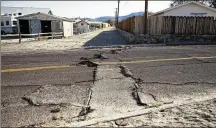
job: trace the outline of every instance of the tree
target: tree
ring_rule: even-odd
[[[172,7],[180,5],[187,2],[194,1],[199,2],[206,5],[211,7],[216,8],[216,0],[172,0],[172,3],[169,5]]]
[[[111,24],[109,25],[113,26],[114,25],[114,21],[110,19],[104,22]]]
[[[49,15],[53,15],[52,11],[50,9],[48,13]]]

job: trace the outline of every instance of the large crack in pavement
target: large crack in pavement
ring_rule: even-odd
[[[85,111],[84,110],[88,111],[90,99],[91,99],[91,89],[87,86],[80,86],[65,84],[67,85],[49,85],[41,86],[35,90],[29,93],[24,94],[21,98],[25,100],[29,103],[25,106],[21,106],[5,107],[2,111],[4,118],[4,122],[3,126],[6,127],[21,127],[40,126],[38,127],[45,126],[49,127],[52,126],[57,126],[57,124],[60,124],[69,120],[73,120],[75,121],[79,120],[79,116],[83,113],[84,115]],[[10,111],[10,114],[6,113]],[[17,118],[18,116],[19,114],[19,118]]]
[[[168,104],[172,104],[174,102],[166,102],[162,101],[158,95],[153,92],[149,91],[143,91],[141,86],[141,84],[150,85],[183,85],[200,84],[215,85],[215,83],[207,82],[195,82],[177,83],[155,82],[144,82],[141,78],[136,78],[126,66],[118,65],[99,65],[87,59],[85,59],[77,65],[85,65],[89,67],[94,67],[93,74],[93,80],[87,81],[80,81],[76,83],[89,82],[93,82],[93,85],[89,88],[88,86],[87,92],[88,96],[82,99],[88,99],[81,103],[80,103],[79,99],[70,98],[72,97],[77,97],[70,90],[76,86],[70,85],[58,87],[53,85],[42,86],[34,92],[30,94],[23,97],[23,99],[27,100],[31,105],[36,106],[57,106],[57,108],[51,109],[52,113],[57,113],[62,110],[58,106],[66,105],[71,106],[78,107],[79,109],[73,117],[68,117],[63,120],[58,117],[53,116],[53,120],[59,120],[59,122],[66,121],[60,126],[64,126],[72,123],[86,121],[99,118],[104,118],[110,116],[114,119],[122,119],[114,115],[119,114],[124,116],[124,112],[125,113],[147,109],[154,107],[156,108],[160,106]],[[54,126],[54,122],[46,122],[39,126]],[[95,58],[101,59],[101,53]],[[121,120],[120,120],[119,125],[124,125]],[[61,93],[61,95],[58,94]]]
[[[96,118],[105,116],[114,115],[117,113],[121,113],[125,112],[132,111],[142,108],[143,104],[139,103],[136,98],[132,97],[133,91],[134,89],[136,92],[136,82],[131,78],[132,74],[121,66],[109,65],[105,65],[101,66],[99,65],[95,71],[95,80],[94,84],[91,89],[92,91],[92,97],[90,102],[90,106],[91,110],[95,110],[87,114],[86,120],[87,119]]]
[[[147,84],[178,85],[187,85],[200,84],[215,85],[215,83],[201,82],[195,82],[177,83],[149,82],[145,82],[140,79],[133,76],[129,69],[125,66],[119,65],[121,66],[113,65],[104,65],[102,66],[98,65],[97,67],[95,81],[94,85],[92,87],[92,97],[90,103],[91,110],[95,110],[87,114],[85,120],[80,122],[73,122],[68,126],[88,126],[85,124],[95,124],[101,121],[110,120],[115,120],[120,122],[115,125],[125,125],[122,117],[131,116],[126,114],[128,111],[132,116],[134,112],[138,115],[140,114],[135,112],[136,111],[145,111],[152,110],[158,110],[158,108],[168,105],[169,106],[176,106],[179,102],[183,104],[188,102],[189,104],[191,99],[185,100],[175,100],[175,98],[171,100],[165,101],[161,100],[161,97],[158,97],[158,95],[149,91],[142,91],[143,88],[139,85],[143,84]],[[207,99],[211,99],[212,92],[211,96],[207,96]],[[118,113],[122,116],[117,117]]]

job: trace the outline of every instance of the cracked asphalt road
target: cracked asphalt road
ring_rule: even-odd
[[[65,123],[77,122],[89,119],[88,114],[92,119],[99,108],[99,112],[109,104],[116,105],[116,109],[120,112],[129,104],[135,108],[146,108],[165,103],[171,103],[177,100],[186,100],[195,98],[198,96],[208,96],[216,93],[216,45],[211,45],[206,46],[186,46],[164,47],[148,47],[138,48],[118,49],[116,54],[112,54],[111,49],[83,50],[55,52],[24,54],[18,54],[2,55],[2,70],[15,69],[20,69],[20,71],[6,72],[1,72],[2,80],[2,100],[1,104],[2,120],[2,126],[8,127],[19,126],[35,126],[39,125],[46,126],[62,126],[62,120]],[[190,122],[191,117],[185,121],[175,119],[177,126],[192,126],[196,123],[196,126],[216,126],[215,119],[216,112],[211,108],[215,107],[207,105],[216,102],[213,100],[200,103],[202,107],[196,109],[197,105],[192,104],[191,113],[185,112],[188,106],[182,107],[185,114],[196,116],[197,120],[202,120],[203,123],[197,123],[194,120]],[[135,122],[140,122],[139,126],[160,126],[156,122],[164,122],[161,126],[174,126],[174,124],[170,125],[168,117],[178,118],[178,114],[171,114],[173,110],[166,110],[164,118],[158,118],[162,115],[155,112],[144,117],[130,118],[127,126],[137,126]],[[131,73],[133,78],[110,72],[120,70],[113,68],[122,64],[113,64],[112,62],[132,62],[123,64]],[[82,57],[99,64],[99,67],[90,67],[83,65],[76,65]],[[71,67],[59,68],[50,68],[38,70],[34,68],[28,71],[21,69],[26,68],[50,66],[60,66],[62,65],[71,65]],[[202,114],[196,115],[195,109],[201,113],[205,110],[209,116],[210,122],[205,118],[199,118]],[[135,86],[129,83],[137,83],[138,86],[136,91],[139,97],[139,100],[133,94]],[[114,122],[94,125],[95,126],[118,126],[116,125],[110,125]],[[102,54],[106,59],[102,59],[94,57],[95,54]],[[89,104],[89,89],[93,89],[92,96]],[[137,107],[137,100],[147,105]],[[111,65],[108,69],[101,70],[100,66],[104,66]],[[122,87],[127,93],[120,94]],[[141,121],[148,118],[149,122],[144,123]],[[213,57],[211,58],[191,58],[192,57]],[[99,93],[109,91],[108,95]],[[148,60],[162,60],[164,61],[146,61]],[[177,58],[190,58],[185,60]],[[31,100],[25,100],[27,96]],[[90,104],[90,110],[86,108]],[[163,60],[164,59],[175,59],[173,60]],[[58,97],[62,102],[57,101]],[[100,65],[100,62],[106,64]],[[144,61],[138,63],[136,61]],[[108,98],[112,96],[116,98]],[[86,114],[86,117],[81,116]],[[46,89],[47,86],[51,88]]]

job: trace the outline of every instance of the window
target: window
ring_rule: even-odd
[[[8,26],[9,25],[9,21],[6,21],[6,25]]]
[[[16,16],[15,12],[13,15]]]
[[[83,25],[83,23],[80,24]]]
[[[22,13],[18,13],[18,15],[22,15]]]
[[[12,16],[12,14],[9,14],[9,16]]]
[[[1,22],[1,26],[4,26],[4,22],[2,20]]]
[[[17,25],[17,21],[13,21],[13,25]]]

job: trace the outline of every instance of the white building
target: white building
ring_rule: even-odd
[[[3,15],[2,17],[1,15],[1,34],[3,34],[3,35],[7,33],[17,33],[17,21],[14,16]]]
[[[37,13],[35,13],[22,16],[18,17],[17,16],[18,22],[18,29],[20,33],[25,34],[30,34],[45,33],[49,33],[53,32],[54,33],[58,33],[63,32],[63,36],[65,37],[69,37],[73,36],[73,24],[72,20],[64,17],[61,17],[47,14],[39,12]]]
[[[2,6],[1,9],[1,32],[2,34],[11,33],[17,33],[17,21],[16,17],[17,17],[30,14],[40,12],[47,14],[52,14],[51,10],[48,8],[40,8],[24,7],[8,7]]]
[[[198,2],[190,1],[192,2],[183,3],[185,4],[180,5],[170,8],[157,12],[149,16],[212,16],[216,17],[216,9],[211,7],[209,7],[205,5]]]
[[[102,28],[102,22],[94,21],[88,21],[88,23],[89,23],[91,28],[99,28],[97,29]]]
[[[77,21],[79,22],[74,23],[74,33],[83,33],[89,31],[89,25],[90,25],[87,21],[81,20],[82,21]]]

